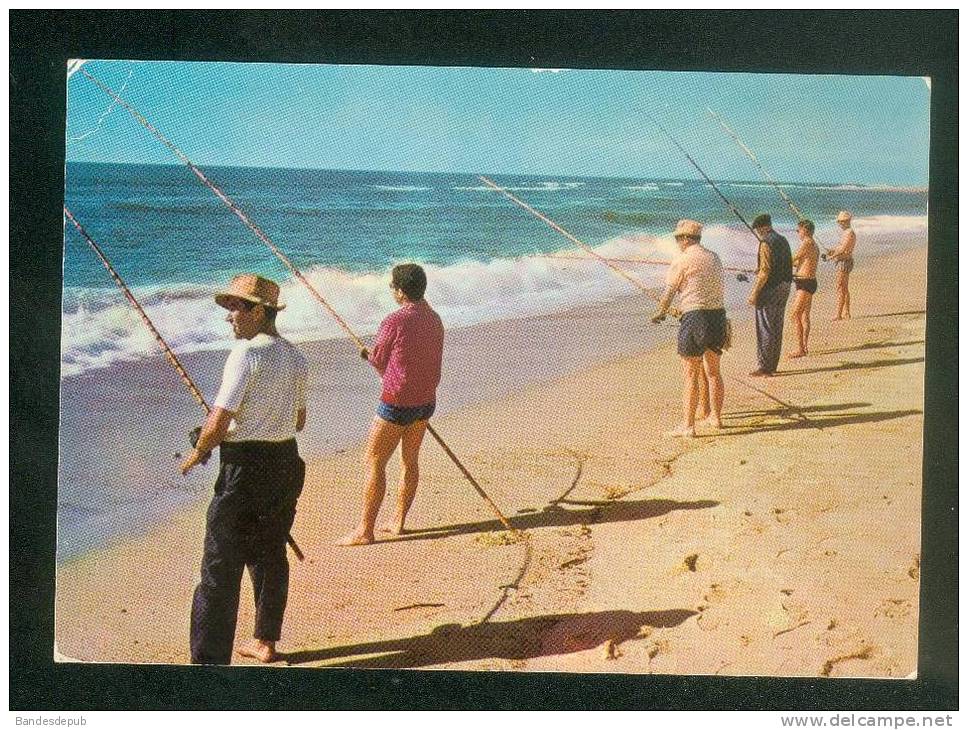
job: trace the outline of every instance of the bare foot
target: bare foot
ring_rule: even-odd
[[[798,350],[788,354],[787,358],[792,359],[804,357],[807,353],[802,350]]]
[[[398,536],[406,534],[407,530],[400,524],[396,522],[387,522],[380,528],[379,532]]]
[[[254,640],[239,648],[238,652],[240,656],[252,658],[262,663],[272,663],[278,659],[278,655],[275,649],[275,642],[258,640]]]
[[[341,546],[357,546],[371,544],[376,541],[372,533],[368,534],[361,530],[354,530],[336,542],[336,545]]]
[[[716,430],[721,430],[723,427],[721,419],[715,417],[715,415],[709,415],[704,422],[708,426]]]
[[[841,321],[842,319],[842,318],[838,316],[839,317],[835,317],[830,321],[834,322]]]
[[[695,432],[694,427],[683,425],[681,425],[673,430],[665,432],[665,437],[680,438],[686,438],[690,439],[695,437]]]

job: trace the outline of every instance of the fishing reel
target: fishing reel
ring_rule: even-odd
[[[748,282],[749,280],[748,276],[744,273],[740,273],[736,275],[736,280],[739,282]]]
[[[828,261],[828,256],[826,253],[822,253],[820,259],[825,262]]]
[[[197,426],[191,430],[189,434],[189,441],[193,449],[196,448],[198,442],[201,434],[202,428],[201,426]],[[200,458],[199,463],[203,464],[203,465],[207,463],[211,455],[211,451],[208,451]]]

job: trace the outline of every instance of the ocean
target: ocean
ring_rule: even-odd
[[[567,258],[584,254],[560,234],[469,174],[215,167],[204,170],[267,233],[360,336],[370,335],[394,305],[387,285],[390,267],[405,260],[422,263],[429,273],[427,296],[448,328],[448,349],[438,411],[441,415],[462,405],[645,348],[671,333],[648,326],[644,300],[625,300],[637,291],[597,261]],[[377,382],[360,367],[344,334],[268,249],[185,167],[67,163],[65,203],[110,258],[207,396],[213,395],[232,333],[211,296],[235,274],[250,270],[280,281],[287,308],[279,324],[285,335],[304,345],[317,369],[310,410],[318,415],[300,441],[314,456],[344,448],[364,438]],[[85,242],[70,224],[65,227],[60,456],[58,496],[58,560],[80,556],[119,536],[155,528],[182,506],[204,498],[214,477],[214,464],[198,470],[186,481],[174,470],[188,430],[201,421],[199,410],[159,354],[159,348]],[[606,257],[670,259],[677,249],[670,235],[678,218],[689,217],[705,223],[704,244],[719,253],[726,266],[755,269],[756,242],[703,181],[488,174],[491,178]],[[855,212],[858,266],[879,253],[926,240],[926,189],[797,182],[783,185],[796,204],[816,222],[819,245],[832,247],[839,236],[833,219],[843,207]],[[770,211],[776,228],[796,246],[795,221],[771,186],[755,180],[723,183],[721,189],[747,218]],[[661,287],[663,266],[621,263],[648,286]],[[748,285],[729,279],[727,307],[744,313]],[[513,322],[528,317],[526,331]]]
[[[630,291],[628,284],[598,263],[544,258],[546,254],[581,254],[573,244],[470,174],[375,172],[249,168],[212,168],[205,171],[270,237],[360,334],[373,332],[392,304],[385,280],[393,264],[411,260],[424,264],[431,276],[427,294],[449,327],[557,311],[585,302],[606,300]],[[299,341],[343,336],[270,251],[186,167],[68,163],[65,203],[105,251],[170,343],[180,352],[223,349],[231,344],[211,295],[237,272],[254,271],[283,282],[288,334]],[[669,235],[679,217],[695,218],[706,224],[704,243],[718,252],[726,265],[755,268],[755,242],[703,181],[493,175],[492,179],[606,256],[670,259],[676,249]],[[62,376],[69,376],[115,362],[137,360],[157,353],[154,343],[82,238],[68,225],[64,263]],[[789,183],[784,186],[797,205],[818,224],[817,242],[832,246],[838,237],[832,220],[842,207],[856,211],[859,226],[913,226],[926,215],[927,190],[871,186]],[[722,184],[724,193],[750,221],[757,212],[771,211],[777,227],[796,246],[795,220],[769,184],[752,181]],[[662,266],[622,264],[648,284],[661,285]]]

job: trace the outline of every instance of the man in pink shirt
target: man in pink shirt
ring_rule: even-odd
[[[383,530],[393,534],[402,534],[407,513],[413,501],[419,480],[418,456],[428,420],[434,412],[437,386],[440,381],[444,331],[440,317],[423,298],[427,283],[425,271],[417,264],[400,264],[392,270],[390,287],[400,308],[384,319],[380,326],[372,353],[364,349],[360,354],[382,375],[383,389],[371,430],[366,455],[368,478],[361,521],[357,528],[337,543],[348,546],[374,543],[374,526],[386,489],[386,466],[397,446],[401,444],[402,475],[395,517]]]

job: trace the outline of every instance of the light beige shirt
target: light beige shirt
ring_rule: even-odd
[[[677,257],[672,262],[666,274],[667,293],[679,292],[679,309],[683,312],[704,309],[724,309],[724,284],[722,264],[717,254],[697,243],[689,246]]]

